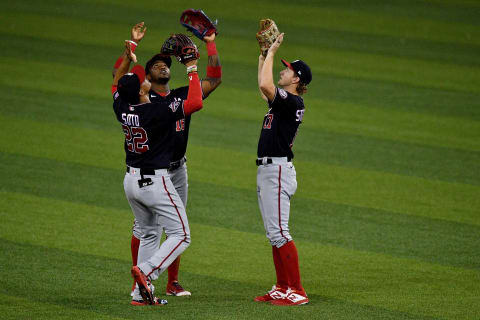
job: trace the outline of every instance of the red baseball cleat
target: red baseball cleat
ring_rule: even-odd
[[[281,299],[286,298],[287,294],[289,290],[278,288],[274,285],[270,291],[266,294],[262,296],[258,296],[253,300],[256,302],[266,302]]]
[[[281,299],[278,299],[271,301],[271,305],[286,306],[301,305],[308,304],[309,300],[305,292],[302,292],[290,291],[286,297]]]
[[[148,281],[145,275],[137,266],[133,266],[131,270],[132,275],[136,281],[139,287],[140,293],[144,301],[151,305],[152,304],[154,304],[154,298],[152,293],[148,285]]]
[[[191,292],[184,290],[184,288],[177,282],[179,281],[173,281],[175,282],[168,283],[166,289],[166,295],[173,296],[191,296]]]
[[[152,304],[150,304],[146,302],[143,300],[132,300],[130,304],[133,306],[143,306],[154,305],[156,306],[169,304],[167,300],[159,299],[156,297],[154,297],[154,303]]]

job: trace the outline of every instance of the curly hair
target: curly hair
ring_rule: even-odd
[[[296,90],[299,95],[302,95],[307,92],[307,85],[304,83],[300,81],[297,85]]]

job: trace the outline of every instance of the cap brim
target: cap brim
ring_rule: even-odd
[[[145,78],[145,71],[143,67],[139,65],[137,65],[133,67],[130,72],[136,74],[139,79],[141,85],[144,82]]]
[[[281,59],[282,63],[287,67],[292,70],[295,71],[293,68],[290,63],[283,59]]]

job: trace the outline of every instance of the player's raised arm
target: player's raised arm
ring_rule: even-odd
[[[263,100],[267,101],[267,98],[260,89],[261,78],[261,74],[265,59],[265,57],[261,54],[259,55],[258,70],[258,83],[260,94]]]
[[[276,40],[269,49],[263,65],[262,69],[260,73],[260,82],[259,86],[260,90],[268,99],[268,100],[272,101],[275,95],[275,86],[273,80],[273,63],[274,57],[283,40],[284,33],[281,33]]]
[[[138,44],[143,38],[147,29],[147,28],[144,23],[145,22],[141,22],[136,24],[136,25],[132,27],[130,40],[132,53],[134,53],[136,48]],[[117,60],[112,70],[112,76],[114,77],[117,70],[120,66],[122,62],[126,57],[125,53],[124,52]]]
[[[185,65],[187,68],[187,73],[189,80],[189,87],[187,99],[184,102],[184,112],[186,116],[200,110],[203,106],[202,91],[200,82],[197,71],[197,60],[192,60],[185,63]]]
[[[206,75],[207,77],[201,81],[202,90],[205,98],[221,84],[222,70],[216,47],[215,41],[215,32],[209,36],[205,36],[204,39],[206,43],[208,58],[207,70]]]
[[[118,83],[119,79],[128,72],[131,62],[137,62],[136,55],[132,52],[132,48],[131,43],[127,40],[125,40],[125,49],[124,56],[127,57],[123,59],[115,73],[114,76],[112,87],[112,94]]]

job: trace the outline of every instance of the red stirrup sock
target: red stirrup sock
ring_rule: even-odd
[[[289,286],[291,289],[296,291],[300,293],[305,293],[303,286],[301,284],[301,280],[299,268],[298,257],[298,253],[295,245],[293,241],[291,241],[279,248],[278,249],[282,262],[287,274],[288,274]]]
[[[178,274],[180,262],[180,256],[178,256],[170,265],[168,268],[168,283],[172,283],[173,282],[178,281]]]
[[[131,241],[131,248],[132,262],[133,266],[135,266],[137,265],[138,253],[140,243],[140,239],[137,238],[133,235],[132,234]]]
[[[276,246],[272,246],[272,251],[273,259],[275,267],[276,275],[277,278],[276,287],[281,288],[287,290],[289,286],[288,275],[282,263],[282,261],[280,255],[279,250]]]

